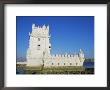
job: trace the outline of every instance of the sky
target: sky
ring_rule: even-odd
[[[32,30],[32,25],[33,23],[37,25],[38,26],[43,26],[45,24],[46,26],[49,25],[49,32],[51,36],[50,40],[51,46],[51,54],[64,54],[66,53],[71,54],[75,54],[79,53],[79,49],[81,48],[82,49],[84,53],[86,58],[94,58],[94,16],[16,16],[16,50],[17,58],[23,57],[21,58],[26,58],[26,53],[29,46],[29,32],[33,31]]]

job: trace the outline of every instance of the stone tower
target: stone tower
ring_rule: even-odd
[[[30,38],[29,39],[29,46],[27,52],[27,57],[26,55],[27,61],[27,66],[39,66],[43,65],[43,59],[45,56],[49,56],[50,55],[51,45],[49,41],[50,40],[49,31],[49,26],[47,26],[43,25],[42,27],[38,26],[35,26],[35,24],[32,24],[32,31],[33,32],[29,33]]]

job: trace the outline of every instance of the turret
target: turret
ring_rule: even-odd
[[[80,49],[79,56],[79,58],[81,62],[85,60],[83,51],[81,50],[83,49]]]
[[[32,24],[32,31],[35,27],[35,24]]]
[[[84,54],[81,48],[79,54],[80,57],[84,58]]]
[[[46,57],[50,56],[51,45],[49,39],[50,41],[49,36],[49,26],[46,26],[45,24],[42,26],[35,26],[35,24],[32,24],[32,31],[33,32],[29,33],[30,38],[29,41],[29,47],[27,51],[28,52],[27,55],[27,59],[28,65],[35,65],[39,66],[42,65],[42,61],[44,57]]]

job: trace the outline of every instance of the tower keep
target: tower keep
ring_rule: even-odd
[[[44,56],[49,56],[50,55],[51,45],[49,41],[50,39],[49,30],[49,26],[47,26],[43,25],[42,27],[38,26],[35,26],[35,24],[32,24],[32,32],[30,33],[29,31],[29,37],[30,35],[29,42],[29,46],[27,52],[27,66],[41,66],[43,64],[43,60]]]

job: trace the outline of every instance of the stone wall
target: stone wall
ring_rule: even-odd
[[[68,56],[62,55],[53,55],[44,59],[44,67],[48,67],[52,66],[50,67],[54,66],[52,67],[59,66],[83,66],[84,58],[77,56],[79,55],[73,55],[75,56],[71,55],[66,55]]]

